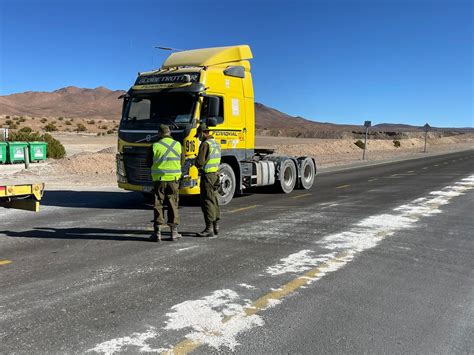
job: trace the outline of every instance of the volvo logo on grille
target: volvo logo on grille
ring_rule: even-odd
[[[150,142],[151,138],[151,135],[147,135],[146,137],[146,141],[149,142]]]

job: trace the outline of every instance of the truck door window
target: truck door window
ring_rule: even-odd
[[[224,109],[223,98],[218,96],[219,100],[219,113],[217,119],[217,123],[220,124],[224,122]],[[209,99],[206,97],[204,97],[202,106],[201,107],[201,112],[200,116],[201,118],[205,118],[209,117],[208,113]]]

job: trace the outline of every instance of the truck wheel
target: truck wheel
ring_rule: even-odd
[[[219,205],[227,205],[232,199],[234,195],[236,188],[236,180],[235,175],[232,168],[229,164],[223,163],[219,165],[219,174],[220,184],[218,190],[218,195]]]
[[[315,165],[312,159],[310,158],[305,158],[301,163],[301,174],[298,185],[298,188],[307,190],[311,188],[314,182],[315,176]]]
[[[280,178],[278,183],[277,181],[277,186],[282,192],[286,193],[290,193],[294,188],[296,184],[297,180],[297,174],[296,167],[294,163],[291,159],[287,159],[282,162],[280,168]]]

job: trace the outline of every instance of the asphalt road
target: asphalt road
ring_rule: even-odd
[[[110,353],[117,352],[232,353],[422,353],[472,353],[474,326],[474,150],[445,155],[321,174],[311,191],[296,191],[288,195],[263,191],[244,195],[223,208],[221,234],[215,239],[201,239],[192,236],[204,226],[200,209],[191,199],[183,201],[181,231],[185,236],[178,242],[149,243],[151,211],[140,195],[112,189],[103,191],[47,191],[40,214],[10,210],[0,210],[0,353]]]

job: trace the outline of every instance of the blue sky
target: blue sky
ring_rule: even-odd
[[[473,2],[466,0],[398,0],[230,1],[148,1],[0,0],[0,95],[26,91],[50,91],[66,86],[92,87],[103,86],[113,89],[128,89],[138,72],[158,67],[168,54],[152,48],[157,44],[187,49],[238,44],[250,44],[254,55],[252,63],[256,100],[290,114],[324,122],[360,124],[365,120],[422,125],[427,122],[434,126],[473,127]]]

